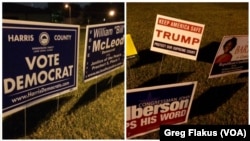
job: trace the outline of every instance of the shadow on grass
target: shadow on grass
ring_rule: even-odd
[[[190,113],[190,118],[197,116],[203,115],[215,112],[217,109],[219,107],[233,96],[234,93],[243,87],[244,87],[245,83],[236,83],[238,84],[233,84],[221,86],[213,87],[209,89],[199,97],[193,101],[193,102]]]
[[[248,72],[244,73],[242,73],[237,77],[240,78],[244,78],[248,77]]]
[[[162,85],[176,83],[182,80],[187,77],[193,73],[195,72],[184,72],[182,73],[175,73],[171,74],[167,73],[168,74],[162,74],[157,77],[153,78],[146,82],[140,85],[139,87],[146,87],[153,86]]]
[[[211,42],[211,43],[201,48],[200,49],[197,57],[197,61],[207,62],[209,63],[213,63],[214,58],[216,54],[220,44],[220,42]]]
[[[55,99],[51,100],[50,100],[37,104],[26,109],[26,120],[25,119],[25,110],[22,110],[18,112],[4,118],[2,124],[3,132],[2,130],[3,139],[14,139],[21,138],[25,137],[25,126],[26,126],[26,134],[27,136],[32,133],[35,132],[39,124],[49,119],[49,118],[53,113],[57,111],[57,102],[59,102]],[[59,99],[60,105],[58,106],[62,105],[70,99],[70,97],[64,97]],[[26,121],[26,125],[25,125],[25,121]]]
[[[134,68],[149,64],[159,61],[162,59],[162,54],[155,52],[149,50],[151,49],[145,49],[147,50],[140,51],[138,54],[138,61],[130,67],[133,68]]]
[[[86,105],[98,98],[103,92],[109,89],[111,89],[111,84],[112,82],[112,87],[114,87],[124,82],[124,72],[121,72],[112,77],[112,76],[109,77],[100,81],[96,84],[94,84],[88,88],[88,89],[79,99],[73,107],[69,110],[68,114],[70,114],[77,110],[80,107],[84,105]],[[95,81],[94,79],[93,81]]]

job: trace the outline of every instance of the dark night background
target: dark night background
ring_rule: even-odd
[[[71,18],[73,24],[78,24],[82,25],[93,24],[108,22],[124,21],[124,3],[104,3],[100,2],[94,3],[42,3],[18,3],[4,2],[2,6],[3,12],[3,19],[11,19],[20,20],[37,21],[57,23],[69,23],[69,18]],[[109,11],[114,9],[115,15],[113,16],[109,16]],[[71,8],[65,8],[65,4],[69,4]]]

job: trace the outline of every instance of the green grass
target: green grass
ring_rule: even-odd
[[[138,88],[138,87],[151,86],[158,84],[164,84],[184,82],[194,81],[198,81],[198,82],[188,122],[187,124],[198,125],[213,125],[248,124],[248,74],[234,74],[218,78],[208,79],[208,77],[212,63],[222,37],[226,35],[248,35],[248,3],[127,3],[127,33],[131,35],[138,52],[138,58],[129,60],[127,62],[127,89]],[[199,23],[205,24],[205,28],[200,47],[199,55],[196,61],[176,57],[168,55],[164,55],[149,51],[151,44],[156,16],[158,14],[168,16]],[[159,139],[159,132],[157,131],[141,136],[135,138],[137,139]]]
[[[35,105],[26,109],[26,116],[24,110],[7,117],[3,121],[3,138],[18,139],[91,139],[124,139],[124,68],[123,66],[108,74],[87,82],[83,83],[83,58],[85,34],[85,30],[81,30],[80,37],[79,61],[78,88],[76,91],[64,94],[59,97]]]

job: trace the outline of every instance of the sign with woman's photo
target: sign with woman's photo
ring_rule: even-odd
[[[126,121],[127,127],[126,125],[127,131],[127,138],[132,138],[152,132],[160,129],[160,125],[174,125],[186,123],[188,120],[189,114],[191,107],[193,98],[197,83],[196,81],[192,82],[189,82],[172,84],[155,86],[149,87],[139,88],[127,90]]]
[[[248,35],[233,35],[231,36],[224,36],[219,47],[216,55],[214,59],[212,67],[210,73],[209,78],[213,78],[227,75],[231,74],[248,72]]]

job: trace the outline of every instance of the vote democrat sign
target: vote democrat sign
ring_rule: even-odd
[[[160,125],[169,125],[186,123],[188,119],[189,114],[197,82],[193,82],[179,83],[176,84],[164,85],[127,90],[127,103],[126,108],[127,116],[126,120],[127,128],[127,138],[131,138],[149,133],[160,129]]]
[[[3,45],[3,82],[2,92],[3,104],[3,115],[5,116],[15,112],[24,108],[28,105],[30,106],[34,104],[70,91],[77,89],[78,66],[79,26],[74,25],[56,24],[37,22],[32,22],[16,20],[5,20],[4,18],[2,27],[3,39],[2,37]]]
[[[197,59],[198,52],[201,41],[202,35],[203,34],[205,25],[201,24],[174,18],[161,15],[157,15],[153,36],[151,47],[151,51],[153,51],[165,54],[171,55],[188,59],[195,60]]]
[[[115,23],[100,24],[92,25],[88,25],[86,28],[86,33],[84,59],[84,65],[83,63],[84,71],[84,81],[86,81],[90,80],[95,77],[99,76],[103,74],[111,71],[117,68],[118,67],[123,65],[124,59],[124,22],[113,22]]]

